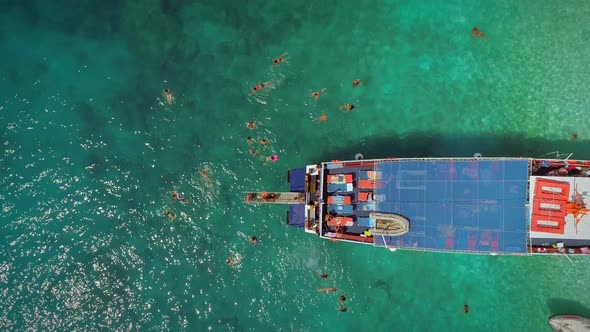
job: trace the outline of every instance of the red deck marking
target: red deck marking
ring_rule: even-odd
[[[348,217],[341,217],[337,216],[332,218],[326,223],[330,226],[346,226],[346,227],[354,225],[354,222],[352,218]]]
[[[381,180],[374,180],[368,179],[370,180],[359,180],[358,183],[358,187],[362,189],[369,189],[382,188],[383,186],[383,181]]]
[[[367,192],[359,192],[358,196],[358,200],[364,202],[368,201],[369,195],[371,193]]]
[[[328,204],[332,205],[333,203],[334,205],[334,197],[340,197],[344,200],[342,201],[340,201],[336,204],[350,205],[351,203],[351,197],[349,196],[329,196],[328,199]]]
[[[445,243],[446,249],[454,249],[455,245],[455,238],[447,238]]]
[[[558,234],[564,234],[565,220],[567,213],[567,203],[569,198],[570,186],[568,182],[553,180],[542,178],[537,178],[535,184],[535,196],[533,206],[533,214],[531,220],[531,231],[544,232]]]
[[[353,179],[352,174],[333,174],[328,176],[328,183],[339,183],[342,176],[344,177],[346,183],[352,183]]]
[[[531,231],[542,232],[557,234],[564,234],[565,221],[565,217],[547,216],[533,214],[531,222]],[[543,225],[543,222],[553,222],[555,225]],[[541,222],[541,224],[538,223]]]
[[[539,216],[546,216],[565,217],[567,214],[567,202],[563,201],[555,201],[540,199],[535,199],[533,207],[533,214]],[[556,209],[551,208],[555,205]],[[549,203],[552,206],[548,206]]]
[[[559,200],[568,201],[569,197],[570,186],[568,182],[552,180],[543,178],[537,178],[535,184],[535,199],[540,198],[544,201],[555,200]]]

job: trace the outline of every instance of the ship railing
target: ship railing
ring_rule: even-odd
[[[573,154],[574,153],[561,153],[558,151],[552,151],[554,152],[549,152],[540,156],[540,157],[553,156],[554,156],[554,159],[568,160]]]

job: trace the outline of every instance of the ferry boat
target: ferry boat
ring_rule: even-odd
[[[590,254],[590,225],[589,208],[586,202],[590,195],[590,161],[562,159],[506,158],[485,158],[478,154],[468,158],[392,158],[367,160],[331,161],[290,170],[288,174],[289,192],[246,192],[245,202],[255,204],[288,204],[287,224],[304,230],[325,240],[352,242],[381,247],[394,251],[398,249],[465,253],[521,255],[536,254]]]

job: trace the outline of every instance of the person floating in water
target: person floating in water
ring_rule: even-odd
[[[317,100],[318,100],[320,95],[324,93],[326,89],[325,88],[318,91],[313,91],[311,94],[311,96],[315,98]]]
[[[256,236],[252,236],[249,238],[249,242],[255,246],[257,245],[257,240]]]
[[[463,312],[466,314],[469,313],[470,307],[469,309],[469,305],[466,303],[463,308]]]
[[[181,195],[179,195],[176,191],[172,191],[171,195],[173,199],[178,201],[182,204],[188,204],[189,202],[188,200],[184,200],[186,199]]]
[[[287,56],[288,52],[286,52],[281,55],[273,60],[274,64],[275,67],[279,65],[280,63],[285,62],[289,59],[285,56]]]
[[[329,277],[329,275],[324,273],[321,273],[319,270],[317,271],[319,276],[323,279],[328,279]]]
[[[355,87],[357,87],[363,83],[361,80],[356,79],[352,81],[352,85],[353,89]]]
[[[169,210],[165,210],[165,213],[168,217],[170,221],[171,222],[175,220],[176,216],[174,212]]]
[[[478,38],[487,39],[487,36],[481,31],[476,27],[475,26],[472,30],[472,37],[474,38]]]
[[[348,112],[354,109],[355,107],[354,105],[350,104],[345,104],[339,107],[341,108],[338,109],[343,109],[347,112]]]
[[[269,82],[259,83],[254,87],[252,92],[248,95],[251,96],[256,93],[260,91],[265,88],[268,88],[272,86],[272,82],[270,80]]]
[[[324,113],[321,113],[323,114],[319,117],[312,120],[315,122],[323,122],[328,121],[328,116]]]
[[[279,160],[279,156],[278,154],[274,154],[271,156],[265,157],[265,164],[269,162],[273,162],[274,163],[278,161]]]
[[[572,140],[577,140],[578,136],[577,133],[571,133],[570,136]]]
[[[163,90],[162,95],[166,101],[167,104],[170,105],[174,104],[175,100],[175,98],[171,90],[166,88],[166,89]]]
[[[346,312],[348,310],[347,307],[342,304],[340,304],[339,307],[339,311],[344,312]]]
[[[326,294],[328,293],[335,292],[338,290],[334,287],[329,287],[325,288],[320,288],[319,287],[318,292],[325,292]]]
[[[199,172],[204,181],[206,186],[209,187],[212,185],[212,182],[207,172],[207,167],[206,167],[202,169],[199,169]]]
[[[256,122],[252,121],[250,121],[246,123],[246,127],[251,130],[253,130],[257,128]]]
[[[240,263],[241,261],[241,256],[237,255],[233,256],[231,256],[226,259],[226,264],[231,267],[232,267]]]

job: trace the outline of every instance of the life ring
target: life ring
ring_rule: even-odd
[[[337,225],[341,225],[342,223],[342,222],[341,218],[336,218],[336,221],[335,221]]]

